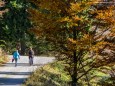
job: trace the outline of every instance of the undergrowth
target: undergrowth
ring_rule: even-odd
[[[67,73],[63,71],[64,67],[65,66],[62,66],[59,62],[56,62],[46,65],[39,69],[34,72],[27,80],[23,86],[69,86],[70,78],[68,74],[67,76]]]
[[[8,59],[5,52],[0,48],[0,65],[1,65],[6,62],[7,62]]]
[[[69,75],[68,76],[66,71],[64,71],[64,66],[60,63],[62,62],[55,62],[44,66],[41,68],[36,70],[25,82],[23,86],[71,86],[71,79]],[[79,80],[80,85],[79,86],[115,86],[115,78],[113,78],[107,73],[106,73],[99,71],[99,69],[97,70],[93,70],[87,75],[89,80],[88,83],[84,78],[85,76]],[[88,84],[89,81],[89,85]]]

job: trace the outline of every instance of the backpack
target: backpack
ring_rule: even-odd
[[[29,50],[29,56],[33,56],[34,55],[34,51],[33,50]]]

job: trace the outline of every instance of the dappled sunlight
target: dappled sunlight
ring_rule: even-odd
[[[37,57],[34,57],[34,60],[36,60],[32,66],[29,65],[28,58],[27,56],[21,56],[21,57],[18,61],[17,67],[15,67],[15,62],[13,62],[11,61],[12,57],[12,55],[11,55],[7,58],[9,58],[9,62],[5,63],[7,64],[2,64],[0,67],[0,85],[21,85],[24,81],[25,79],[29,77],[29,75],[33,73],[33,71],[34,71],[38,68],[39,68],[45,64],[49,62],[53,61],[53,58],[52,58],[48,57],[50,58],[45,57],[41,58]],[[46,62],[45,60],[46,58]]]

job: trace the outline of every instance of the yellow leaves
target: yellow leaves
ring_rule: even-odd
[[[111,30],[114,34],[115,32],[115,28],[112,28]]]
[[[58,21],[63,22],[71,22],[72,20],[68,18],[70,17],[64,17],[59,19],[58,20]]]
[[[62,2],[64,1],[58,0],[42,0],[40,4],[39,3],[40,8],[48,10],[53,12],[60,13],[62,8],[65,8],[65,3]]]
[[[104,48],[104,47],[107,43],[108,42],[100,41],[102,42],[97,42],[97,44],[93,45],[90,50],[92,50],[98,53],[99,51],[100,50]]]
[[[73,11],[77,11],[81,10],[80,4],[76,3],[71,3],[71,10]]]
[[[87,4],[92,5],[96,4],[100,2],[100,0],[92,0]]]
[[[81,12],[85,10],[91,6],[92,5],[93,5],[99,1],[100,0],[97,0],[93,1],[95,0],[91,0],[89,1],[85,2],[87,1],[82,1],[74,3],[71,3],[70,9],[69,12],[74,14],[71,15],[75,15],[75,11],[76,13]]]
[[[63,22],[76,22],[82,19],[80,18],[76,15],[77,16],[72,16],[72,18],[67,17],[63,17],[58,20],[58,21]]]
[[[83,6],[82,8],[83,3],[71,3],[70,9],[67,11],[73,16],[82,11],[86,9],[87,6]]]
[[[76,41],[76,45],[78,46],[78,49],[84,49],[89,50],[90,49],[92,36],[88,35],[89,34],[84,34],[84,35],[81,39]]]
[[[105,10],[97,10],[97,12],[95,13],[99,14],[95,17],[98,19],[100,19],[113,25],[114,23],[115,25],[115,10],[114,9],[115,7],[111,6],[109,7]]]
[[[104,19],[109,18],[113,16],[113,11],[111,10],[106,10],[102,11],[104,10],[100,10],[97,12],[98,14],[97,18]]]
[[[82,20],[82,18],[81,18],[76,15],[72,17],[74,23],[75,22]]]
[[[76,40],[72,39],[73,38],[68,38],[68,41],[74,44],[76,44]]]
[[[69,47],[74,47],[72,49],[78,50],[82,50],[80,49],[85,50],[89,50],[90,49],[92,36],[88,35],[89,34],[84,34],[84,36],[80,39],[75,40],[72,38],[68,38],[69,43],[68,41],[68,43]],[[71,45],[72,46],[70,46],[70,45]]]

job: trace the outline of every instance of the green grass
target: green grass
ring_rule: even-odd
[[[25,82],[23,86],[70,86],[71,79],[69,75],[68,76],[67,72],[64,71],[64,66],[60,63],[62,62],[55,62],[44,66],[41,68],[36,70]],[[112,83],[113,83],[112,79],[111,81],[110,78],[109,74],[107,74],[98,70],[92,70],[88,75],[90,85],[93,86],[102,86],[103,83],[104,85],[105,86],[115,86],[115,85],[111,84]],[[88,86],[86,79],[85,81],[85,76],[79,80],[79,82],[80,86]],[[107,85],[108,84],[110,85]]]
[[[70,78],[67,74],[67,73],[63,71],[63,67],[64,68],[59,62],[56,62],[52,63],[48,65],[46,65],[39,69],[34,72],[27,80],[23,86],[69,86],[68,83],[70,82]]]

